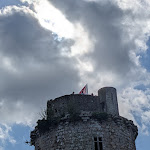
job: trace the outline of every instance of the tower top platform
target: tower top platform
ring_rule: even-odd
[[[98,90],[98,96],[89,95],[79,94],[75,94],[65,95],[57,98],[53,100],[49,100],[47,103],[47,116],[49,117],[50,114],[53,110],[55,118],[56,117],[64,115],[62,114],[66,115],[67,114],[69,109],[73,109],[71,110],[74,111],[81,113],[82,111],[89,112],[94,112],[105,113],[110,114],[114,116],[118,116],[119,114],[118,106],[116,89],[112,87],[105,87]]]

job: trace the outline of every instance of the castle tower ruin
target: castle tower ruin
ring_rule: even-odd
[[[62,96],[57,98],[53,100],[49,100],[47,103],[47,108],[46,119],[38,120],[37,125],[31,133],[31,145],[35,145],[35,150],[136,150],[135,144],[135,140],[138,134],[137,126],[134,125],[132,121],[127,119],[120,116],[119,115],[117,97],[116,89],[112,87],[105,87],[98,90],[98,96],[88,95],[74,94]]]

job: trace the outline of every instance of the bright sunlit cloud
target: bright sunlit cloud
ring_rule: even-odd
[[[71,51],[71,55],[69,56],[81,55],[86,53],[90,51],[92,51],[92,43],[89,38],[88,35],[88,34],[84,29],[80,23],[73,24],[67,20],[65,16],[57,9],[47,1],[45,0],[44,1],[36,3],[35,5],[35,9],[37,14],[37,18],[38,18],[41,25],[45,28],[49,30],[50,30],[56,34],[61,38],[61,37],[75,40],[75,44],[72,46]],[[61,53],[66,55],[65,51]],[[68,53],[67,54],[68,56]]]
[[[17,5],[7,5],[0,10],[0,26],[1,39],[0,62],[1,64],[0,68],[1,84],[0,88],[1,94],[0,105],[1,123],[11,124],[12,123],[23,124],[31,126],[35,123],[38,118],[37,114],[39,110],[39,106],[44,107],[47,99],[52,98],[75,91],[75,93],[87,83],[89,86],[89,93],[97,94],[98,89],[105,86],[114,86],[118,92],[118,96],[120,115],[133,120],[139,127],[139,131],[145,134],[149,135],[150,115],[150,93],[149,89],[150,85],[150,76],[148,67],[141,63],[144,54],[149,62],[149,53],[150,21],[149,12],[150,0],[112,0],[54,0],[18,0],[22,2]],[[4,139],[10,143],[16,143],[7,136],[11,130],[4,126],[0,126],[0,140]],[[3,148],[0,145],[0,150]]]
[[[74,28],[73,24],[68,21],[63,14],[48,2],[49,1],[44,0],[42,1],[40,1],[35,4],[35,9],[37,13],[37,18],[38,18],[41,25],[47,29],[50,30],[58,35],[58,36],[66,38],[72,38],[74,33]]]
[[[66,18],[61,12],[48,2],[49,1],[44,0],[43,2],[39,1],[35,3],[35,8],[37,15],[37,17],[41,25],[42,26],[47,29],[53,32],[58,35],[59,41],[62,38],[70,39],[74,41],[74,43],[71,48],[71,52],[70,50],[69,52],[64,49],[62,49],[61,53],[63,56],[72,57],[76,56],[77,59],[79,64],[78,63],[79,68],[83,67],[82,72],[85,71],[93,71],[93,67],[89,60],[89,62],[87,63],[82,60],[81,61],[79,57],[85,54],[93,51],[94,41],[95,40],[89,39],[89,36],[87,31],[86,31],[80,23],[73,24],[69,21]]]

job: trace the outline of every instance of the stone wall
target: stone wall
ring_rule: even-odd
[[[47,116],[50,116],[52,112],[55,117],[60,116],[67,114],[69,109],[71,109],[78,112],[79,114],[81,111],[98,112],[103,112],[114,115],[119,115],[117,98],[116,89],[111,87],[107,87],[103,88],[98,91],[98,96],[87,95],[75,94],[67,95],[59,97],[53,100],[49,100],[47,103]]]
[[[115,88],[111,87],[105,87],[103,88],[102,88],[98,90],[98,96],[105,102],[106,106],[106,112],[109,114],[115,115],[119,115],[118,104],[117,97],[117,93]]]
[[[89,111],[94,112],[92,111],[100,112],[104,112],[105,110],[102,106],[103,101],[97,96],[86,95],[76,94],[72,94],[70,95],[66,95],[47,102],[47,107],[48,117],[50,112],[51,113],[53,111],[54,116],[62,116],[63,114],[67,114],[70,109],[79,113],[82,111]],[[104,105],[103,107],[105,107]]]
[[[109,116],[108,120],[102,121],[101,121],[90,119],[86,121],[79,121],[74,123],[70,123],[66,121],[59,124],[58,126],[50,128],[51,129],[47,132],[43,134],[38,134],[38,129],[32,133],[32,134],[36,132],[36,137],[34,140],[35,150],[94,150],[94,137],[98,137],[102,138],[102,140],[103,150],[135,150],[135,141],[137,134],[137,128],[133,123],[133,122],[121,117],[115,117]]]
[[[117,97],[116,89],[112,87],[106,87],[98,90],[98,96],[87,95],[75,94],[67,95],[57,98],[53,100],[49,100],[47,103],[47,118],[42,120],[38,120],[38,125],[36,126],[34,131],[31,132],[31,145],[35,145],[35,150],[95,150],[95,139],[100,139],[102,143],[103,150],[136,150],[135,144],[135,140],[137,136],[138,132],[137,128],[132,121],[126,119],[120,116],[119,115]]]

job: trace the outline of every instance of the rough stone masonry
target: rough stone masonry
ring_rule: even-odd
[[[31,145],[35,145],[35,150],[136,150],[135,144],[135,140],[138,134],[137,126],[134,125],[132,121],[122,117],[119,114],[117,98],[116,89],[112,87],[105,87],[98,90],[98,96],[76,94],[66,95],[47,102],[47,110],[46,117],[41,120],[38,120],[37,125],[31,133]]]

